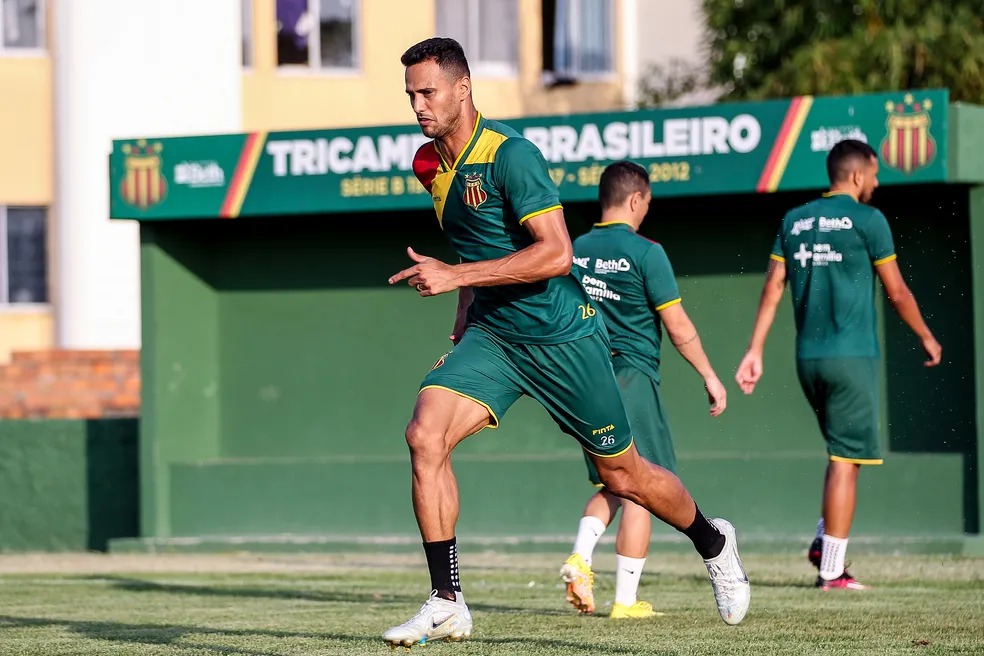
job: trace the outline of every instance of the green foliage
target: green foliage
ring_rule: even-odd
[[[706,19],[705,48],[708,70],[677,61],[645,71],[640,87],[641,106],[664,104],[699,89],[723,89],[722,100],[761,99],[807,94],[830,95],[922,88],[949,88],[952,100],[984,104],[984,0],[702,0]]]
[[[862,93],[906,88],[949,87],[953,100],[984,104],[984,0],[703,0],[707,23],[707,44],[711,84],[724,85],[727,99],[758,99],[806,94]]]

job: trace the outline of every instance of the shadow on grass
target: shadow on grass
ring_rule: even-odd
[[[383,605],[404,605],[410,613],[426,600],[426,594],[408,595],[395,595],[369,591],[358,592],[303,590],[282,588],[231,587],[162,583],[138,579],[120,577],[95,576],[84,578],[88,580],[108,582],[114,588],[126,591],[221,597],[238,597],[294,601],[298,600],[329,603],[342,603]],[[474,611],[497,613],[526,614],[533,612],[542,615],[571,615],[567,609],[532,609],[528,607],[477,603],[469,601],[469,608]]]
[[[245,587],[236,586],[226,587],[219,585],[195,585],[157,582],[131,578],[108,576],[84,577],[88,580],[106,582],[116,589],[127,591],[220,597],[237,597],[294,601],[303,601],[369,604],[410,604],[423,602],[421,595],[414,596],[385,594],[371,591],[355,592],[293,589],[289,588]]]
[[[309,639],[348,643],[350,647],[369,642],[384,647],[379,635],[356,635],[333,633],[297,632],[262,629],[223,629],[207,627],[165,624],[130,624],[115,622],[60,619],[56,618],[0,616],[0,631],[15,628],[42,628],[59,627],[90,639],[141,645],[166,645],[185,650],[205,651],[243,656],[277,656],[271,652],[259,651],[248,648],[186,642],[176,643],[187,636],[264,637],[282,639]],[[562,649],[569,653],[597,654],[598,644],[572,642],[563,640],[528,638],[491,638],[473,637],[465,644],[474,644],[495,646],[522,645],[522,651],[528,651],[533,647]],[[606,654],[639,654],[638,650],[607,645]]]
[[[653,573],[642,579],[642,584],[648,589],[658,590],[661,584],[676,583],[685,583],[700,586],[707,586],[708,594],[712,593],[707,575],[692,574],[673,574]],[[806,587],[813,588],[815,578],[775,578],[757,577],[750,573],[749,578],[752,588],[783,588],[796,589]]]

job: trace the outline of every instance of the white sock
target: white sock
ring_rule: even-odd
[[[818,521],[816,529],[816,538],[822,538],[824,534],[825,526],[825,522],[822,516]]]
[[[646,558],[631,558],[617,554],[616,584],[615,603],[630,606],[637,602],[637,592],[640,579]]]
[[[607,527],[601,520],[593,516],[587,515],[581,518],[573,549],[573,553],[580,555],[589,566],[592,562],[593,551],[600,538],[604,533]]]
[[[844,571],[844,565],[847,546],[848,542],[848,538],[837,538],[824,534],[822,537],[823,542],[820,575],[824,580],[832,580],[838,578]]]

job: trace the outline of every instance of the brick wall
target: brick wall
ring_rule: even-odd
[[[0,419],[46,418],[65,419],[85,419],[105,417],[130,417],[139,415],[140,403],[140,383],[139,350],[48,350],[13,353],[10,363],[0,366]]]

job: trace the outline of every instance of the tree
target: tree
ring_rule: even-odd
[[[696,82],[722,90],[721,100],[758,99],[804,95],[863,93],[912,88],[948,87],[952,100],[984,104],[984,0],[702,0],[706,21],[705,37],[706,79],[692,68],[655,68],[642,84],[643,104],[658,104],[672,100],[684,90],[691,90]]]
[[[910,88],[949,87],[952,99],[984,104],[984,0],[704,0],[711,83],[726,85],[728,99],[757,99],[808,94],[860,93]]]

